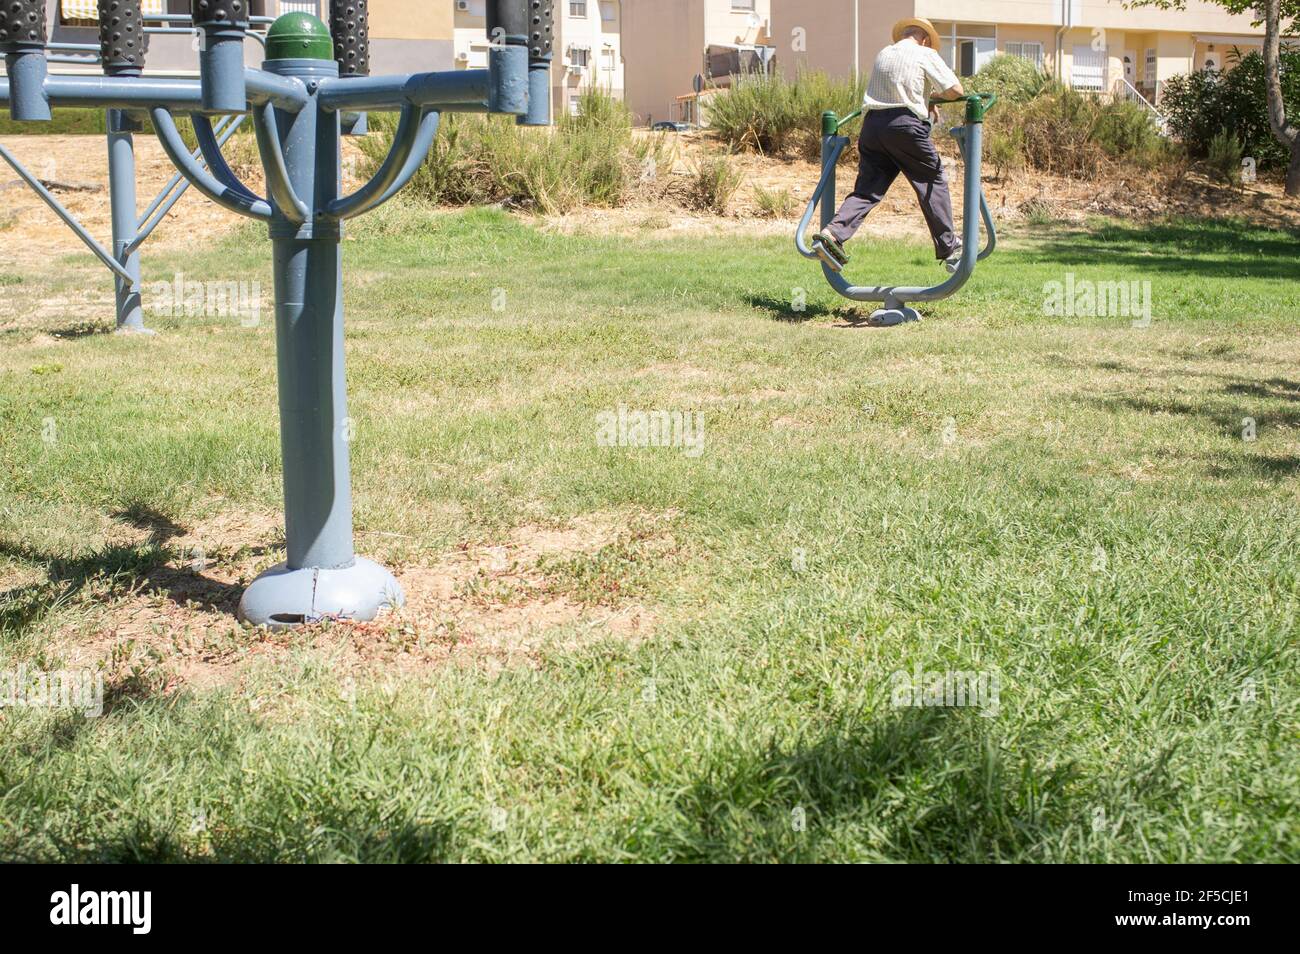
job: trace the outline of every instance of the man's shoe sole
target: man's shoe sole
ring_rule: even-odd
[[[822,242],[814,240],[813,249],[821,261],[829,268],[838,273],[842,271],[845,263],[838,260]]]

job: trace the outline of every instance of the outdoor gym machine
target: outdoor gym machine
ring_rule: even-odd
[[[4,0],[5,32],[0,41],[10,75],[0,83],[0,100],[16,119],[48,119],[50,105],[94,106],[148,114],[167,157],[194,188],[227,210],[267,223],[272,246],[287,559],[256,578],[240,599],[239,617],[255,624],[284,627],[331,618],[368,620],[405,598],[393,574],[354,552],[348,440],[351,432],[345,389],[340,239],[344,221],[380,206],[405,186],[432,145],[443,110],[516,115],[525,124],[548,125],[550,99],[544,73],[552,52],[552,0],[488,0],[489,68],[375,77],[369,74],[366,0],[331,0],[331,28],[306,13],[279,16],[266,35],[267,57],[261,70],[244,69],[242,40],[248,26],[246,0],[192,0],[192,20],[202,32],[199,80],[152,79],[123,74],[89,78],[47,75],[43,49],[33,25],[44,13],[44,0]],[[400,113],[390,151],[370,181],[350,195],[340,195],[341,114],[378,110]],[[251,113],[269,194],[262,198],[237,179],[221,156],[211,116]],[[129,49],[127,24],[139,22],[139,0],[100,0],[116,26],[113,49]],[[184,145],[173,117],[189,114],[205,169]]]
[[[140,248],[188,189],[190,183],[178,171],[148,205],[143,214],[137,215],[134,133],[141,132],[140,114],[109,107],[106,113],[111,231],[111,245],[107,250],[9,150],[0,145],[0,156],[114,275],[116,330],[123,333],[144,332],[140,271]],[[99,44],[47,42],[43,4],[7,1],[0,13],[0,50],[5,56],[7,73],[21,90],[42,92],[47,61],[63,64],[100,64],[105,77],[139,77],[144,67],[148,36],[156,34],[190,34],[190,15],[142,15],[138,4],[126,7],[115,0],[101,0],[99,7]],[[49,99],[32,93],[27,99],[10,103],[14,118],[33,120],[50,119]],[[223,117],[214,131],[218,142],[223,145],[243,122],[243,115]],[[250,22],[264,28],[273,21],[267,17],[250,17]],[[250,31],[245,36],[264,43],[260,33]],[[163,27],[147,26],[149,19],[163,22]],[[203,161],[197,148],[190,156],[197,161]],[[55,51],[53,56],[41,56],[45,50]]]
[[[874,324],[890,325],[920,320],[920,315],[909,303],[934,301],[950,297],[965,285],[973,273],[977,262],[992,254],[996,245],[996,231],[981,185],[983,117],[996,100],[995,94],[971,94],[956,100],[932,100],[932,105],[960,101],[965,103],[964,125],[950,131],[956,140],[965,166],[963,193],[963,253],[955,272],[943,283],[928,287],[890,286],[856,286],[827,264],[820,254],[807,243],[806,234],[816,208],[821,205],[821,228],[829,226],[837,211],[836,169],[839,159],[851,140],[839,134],[842,128],[862,113],[860,109],[840,120],[834,112],[824,112],[822,119],[822,175],[799,225],[795,246],[804,257],[821,261],[824,275],[836,293],[855,301],[884,303],[870,316]],[[979,226],[982,218],[987,238],[985,247],[979,250]]]

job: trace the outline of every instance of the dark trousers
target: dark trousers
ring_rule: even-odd
[[[916,193],[933,239],[937,258],[946,259],[960,243],[954,229],[949,190],[943,175],[942,163],[931,139],[930,125],[905,107],[867,112],[859,140],[860,168],[853,192],[845,201],[827,230],[842,243],[854,235],[869,212],[881,201],[901,171]]]

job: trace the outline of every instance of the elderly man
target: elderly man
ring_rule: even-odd
[[[859,142],[860,166],[855,188],[831,223],[814,238],[814,246],[837,272],[849,261],[843,245],[856,232],[869,212],[880,202],[901,171],[915,190],[934,241],[936,257],[954,272],[961,256],[961,244],[954,231],[950,197],[940,158],[931,139],[931,127],[926,118],[938,112],[928,109],[927,92],[948,101],[966,95],[960,81],[937,52],[939,37],[930,20],[909,17],[895,24],[892,34],[894,42],[878,54],[864,101],[864,120]]]

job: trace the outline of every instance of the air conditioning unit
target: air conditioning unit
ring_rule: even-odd
[[[463,52],[463,51],[456,54],[456,62],[468,62],[469,58],[468,52]]]
[[[470,4],[469,0],[456,0],[456,8],[457,12],[462,12],[466,13],[470,11]]]

